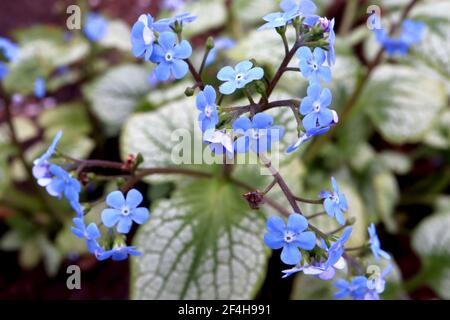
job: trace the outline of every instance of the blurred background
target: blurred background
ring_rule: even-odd
[[[4,92],[1,99],[11,105],[19,146],[14,143],[8,128],[3,103],[0,108],[0,299],[130,299],[130,261],[98,261],[86,251],[83,242],[72,235],[69,228],[73,214],[68,205],[37,191],[21,158],[29,165],[45,148],[59,128],[65,132],[59,148],[73,157],[89,159],[125,160],[127,154],[143,151],[123,144],[129,139],[124,129],[137,119],[136,115],[151,113],[168,104],[187,104],[183,92],[190,83],[186,79],[173,83],[157,83],[151,72],[152,65],[132,58],[129,36],[131,26],[143,12],[162,18],[185,10],[198,16],[198,20],[186,27],[186,34],[194,48],[193,63],[199,66],[207,37],[214,36],[217,50],[206,71],[206,83],[214,82],[218,70],[224,65],[252,57],[267,70],[275,70],[283,56],[283,49],[277,34],[272,30],[256,33],[255,28],[262,24],[261,16],[277,10],[278,1],[270,0],[108,0],[78,1],[82,15],[82,30],[67,30],[67,8],[76,2],[61,0],[9,0],[0,2],[0,36],[18,43],[22,57],[12,65],[8,75],[3,81]],[[295,165],[289,164],[290,179],[299,184],[299,191],[313,196],[329,185],[329,175],[335,175],[342,184],[349,201],[351,215],[357,218],[354,244],[365,242],[368,222],[376,222],[383,249],[392,254],[396,269],[386,299],[450,299],[450,40],[450,0],[418,1],[408,15],[427,24],[427,37],[404,57],[384,58],[372,71],[369,67],[379,49],[372,32],[366,26],[368,5],[379,5],[383,23],[387,26],[397,22],[409,1],[317,0],[319,15],[335,19],[337,63],[333,71],[333,107],[342,117],[335,134],[311,142],[296,154]],[[266,253],[267,263],[252,295],[244,298],[283,299],[331,299],[333,284],[299,276],[281,280],[282,265],[277,254]],[[145,206],[163,198],[170,199],[175,186],[172,182],[141,183],[136,187],[146,194]],[[99,12],[108,22],[106,35],[99,40],[90,38],[83,29],[87,12]],[[114,183],[97,177],[90,179],[85,184],[84,201],[95,201],[114,188]],[[288,73],[280,83],[279,97],[286,95],[304,97],[307,83]],[[82,271],[82,290],[68,290],[66,267],[73,264],[79,265]],[[44,79],[45,91],[36,92],[36,79]]]

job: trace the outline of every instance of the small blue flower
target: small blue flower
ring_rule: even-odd
[[[252,81],[261,79],[264,75],[263,69],[259,67],[252,68],[253,64],[249,61],[242,61],[236,65],[234,69],[229,66],[224,67],[218,72],[217,77],[220,81],[226,81],[220,86],[219,90],[222,94],[229,95],[233,93],[237,89],[242,88]]]
[[[188,64],[183,60],[190,57],[192,53],[192,48],[188,41],[184,40],[177,44],[176,43],[176,35],[171,32],[162,32],[158,39],[158,44],[155,44],[151,58],[151,61],[158,64],[154,71],[158,80],[165,81],[172,75],[177,79],[183,78],[188,73]]]
[[[234,150],[234,146],[231,137],[222,131],[216,130],[207,130],[204,134],[203,141],[208,144],[211,150],[215,154],[221,155],[225,153],[229,159],[233,158]]]
[[[368,228],[369,237],[370,237],[369,243],[370,243],[371,250],[377,261],[380,257],[384,258],[388,260],[390,259],[390,255],[385,251],[381,249],[381,247],[379,239],[377,234],[376,231],[375,225],[372,223]]]
[[[134,24],[131,31],[131,37],[132,51],[133,55],[137,58],[143,58],[147,61],[150,60],[153,50],[153,45],[156,39],[156,37],[154,33],[155,31],[160,32],[168,30],[168,26],[159,22],[154,22],[153,17],[149,14],[142,14]]]
[[[208,54],[205,64],[207,66],[211,64],[215,61],[217,54],[220,50],[226,51],[235,47],[236,43],[233,39],[225,37],[223,37],[214,40],[214,48],[212,48]]]
[[[160,24],[165,24],[165,25],[173,27],[176,23],[180,25],[182,25],[190,23],[196,20],[197,18],[198,17],[189,13],[183,13],[181,14],[174,16],[176,17],[166,18],[162,19],[158,21]]]
[[[328,248],[327,247],[323,240],[320,246],[328,252],[328,258],[326,262],[325,263],[325,268],[327,268],[334,265],[339,262],[345,250],[344,246],[347,241],[348,241],[353,229],[351,228],[353,227],[347,227],[343,232],[340,238],[335,241],[331,246],[332,247]]]
[[[94,42],[98,42],[105,37],[108,31],[108,21],[101,15],[97,13],[90,12],[88,13],[83,31],[88,39]]]
[[[78,237],[86,240],[86,242],[89,252],[94,253],[98,245],[97,244],[96,239],[100,237],[101,235],[99,230],[96,224],[95,223],[91,223],[86,227],[82,218],[77,217],[73,219],[73,220],[75,227],[71,227],[71,231]]]
[[[335,20],[334,17],[331,21],[326,18],[320,18],[319,21],[325,33],[328,33],[328,39],[327,62],[329,66],[333,66],[335,64],[336,58],[335,53],[335,49],[334,49],[336,37],[334,29],[335,24]]]
[[[291,153],[298,149],[302,144],[308,141],[314,137],[315,136],[322,135],[329,131],[331,127],[327,126],[328,127],[317,128],[313,128],[300,135],[298,139],[293,145],[289,146],[286,152]]]
[[[334,177],[331,178],[333,190],[332,192],[322,191],[319,195],[320,198],[324,199],[324,208],[327,213],[330,217],[335,217],[338,223],[342,225],[345,225],[344,212],[348,211],[348,206],[347,201],[344,194],[340,192],[336,181]]]
[[[302,266],[297,266],[293,268],[281,271],[284,273],[283,278],[285,278],[297,272],[301,271],[306,275],[313,275],[318,278],[322,280],[329,280],[333,279],[336,273],[336,269],[340,270],[344,269],[346,265],[345,261],[342,257],[333,265],[329,266],[328,267],[324,261],[316,262]]]
[[[282,9],[286,16],[288,20],[291,20],[298,17],[304,17],[306,21],[314,14],[318,7],[312,1],[308,0],[300,0],[298,4],[296,0],[283,0],[280,4],[280,8]]]
[[[278,249],[282,248],[281,257],[282,262],[289,265],[295,265],[301,262],[302,255],[299,249],[310,250],[315,247],[316,237],[314,233],[310,231],[305,231],[308,226],[307,220],[301,215],[297,213],[294,213],[289,216],[287,224],[279,217],[276,216],[268,218],[267,225],[268,232],[265,234],[264,239],[266,245],[272,249]]]
[[[355,276],[351,282],[344,280],[339,280],[334,284],[339,290],[334,296],[337,298],[343,298],[349,296],[357,300],[363,300],[368,291],[367,284],[367,278],[364,276]]]
[[[58,131],[49,147],[42,156],[34,160],[33,162],[32,175],[36,178],[39,185],[45,187],[49,184],[52,180],[53,175],[50,173],[49,168],[50,164],[48,161],[53,155],[56,149],[57,145],[59,141],[62,136],[62,131]]]
[[[276,13],[271,13],[261,18],[267,22],[261,26],[256,30],[261,30],[274,28],[281,27],[285,26],[288,22],[290,20],[286,13],[278,12],[274,12]]]
[[[0,61],[0,81],[4,79],[8,74],[9,72],[9,70],[6,64]]]
[[[111,208],[104,209],[101,214],[101,218],[104,225],[109,228],[114,227],[117,223],[117,232],[125,234],[129,232],[133,221],[138,224],[143,224],[149,217],[149,212],[147,208],[137,206],[142,202],[143,198],[142,194],[137,189],[131,189],[125,198],[122,192],[118,191],[114,191],[109,194],[106,199],[106,202]]]
[[[219,121],[217,109],[215,102],[216,100],[216,91],[212,86],[208,85],[204,89],[204,90],[199,92],[196,98],[196,104],[197,108],[200,112],[198,119],[202,133],[209,129],[215,129],[215,127]]]
[[[98,260],[101,261],[111,258],[114,261],[120,261],[124,260],[128,258],[128,256],[140,256],[141,254],[137,249],[136,251],[137,246],[135,246],[116,245],[113,249],[104,251],[106,250],[101,249],[96,251],[95,254]]]
[[[379,298],[379,294],[383,293],[385,289],[386,282],[385,278],[390,274],[393,269],[393,268],[392,264],[389,264],[381,273],[377,274],[372,274],[369,278],[367,282],[367,285],[368,289],[373,291],[372,295],[373,299],[371,300],[378,300]]]
[[[302,73],[305,78],[309,79],[310,83],[318,83],[321,79],[326,82],[330,82],[332,78],[330,68],[324,65],[326,58],[326,54],[324,50],[320,48],[315,48],[313,53],[310,48],[304,46],[298,49],[296,55],[300,60],[299,66]]]
[[[14,43],[8,39],[6,38],[0,37],[0,57],[4,56],[5,59],[9,62],[9,61],[14,62],[19,58],[19,47]]]
[[[331,104],[332,100],[332,95],[330,90],[326,88],[321,91],[321,86],[317,83],[313,83],[308,87],[307,91],[307,95],[302,101],[300,107],[300,113],[305,116],[302,121],[303,125],[307,131],[317,128],[327,127],[331,125],[334,120],[334,116],[333,111],[328,108]]]
[[[384,28],[378,29],[374,29],[377,41],[382,45],[389,57],[390,56],[398,55],[400,56],[404,56],[407,54],[410,47],[421,42],[425,34],[425,24],[421,22],[417,22],[410,20],[405,20],[402,24],[402,29],[401,33],[399,37],[390,37]]]
[[[44,96],[45,98],[46,90],[46,85],[45,81],[42,77],[38,77],[35,81],[34,86],[34,94],[36,98],[42,99]]]
[[[80,183],[61,167],[54,164],[50,164],[49,171],[52,176],[51,182],[46,185],[46,189],[49,194],[60,199],[64,195],[67,200],[72,203],[77,203],[79,200],[79,194],[81,190],[81,186]]]
[[[251,150],[256,153],[266,152],[266,151],[270,150],[272,143],[280,140],[283,134],[283,128],[278,126],[272,126],[273,122],[273,117],[264,113],[259,113],[254,116],[252,120],[246,117],[241,117],[234,122],[232,126],[234,131],[241,136],[235,141],[234,148],[237,153],[245,153]]]

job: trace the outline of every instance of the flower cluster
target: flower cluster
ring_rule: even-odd
[[[181,35],[183,25],[194,21],[196,17],[187,13],[172,18],[162,19],[158,21],[154,21],[153,17],[149,14],[142,14],[132,27],[131,37],[132,51],[134,56],[138,58],[144,58],[145,61],[150,61],[156,64],[154,75],[158,81],[165,81],[172,77],[176,79],[181,79],[188,73],[188,64],[185,60],[191,56],[192,52],[192,48],[188,41],[180,39],[177,35]]]
[[[48,194],[59,199],[64,198],[68,200],[72,208],[76,212],[76,216],[73,220],[74,225],[71,229],[74,234],[78,237],[85,240],[89,252],[94,254],[98,260],[104,260],[110,258],[117,261],[126,259],[130,255],[135,256],[140,254],[134,246],[127,246],[120,234],[127,234],[130,230],[133,223],[141,224],[148,220],[149,216],[148,208],[138,207],[143,200],[141,193],[135,189],[131,189],[124,198],[122,191],[114,191],[109,194],[106,199],[106,204],[110,207],[103,210],[101,214],[101,219],[104,226],[111,229],[108,234],[115,234],[112,241],[110,237],[101,244],[97,240],[103,238],[98,226],[93,222],[86,225],[84,209],[80,202],[81,183],[68,172],[65,168],[50,161],[55,154],[58,143],[62,136],[62,132],[58,131],[48,149],[38,158],[34,160],[33,164],[32,173],[39,185],[46,188]]]

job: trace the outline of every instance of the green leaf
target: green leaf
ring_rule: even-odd
[[[262,238],[265,218],[256,211],[251,211],[241,198],[239,190],[231,183],[218,179],[208,180],[199,180],[180,190],[169,200],[161,200],[152,211],[152,216],[149,222],[138,231],[135,243],[144,254],[138,259],[133,259],[132,274],[132,297],[136,299],[252,299],[260,287],[265,273],[267,254]]]
[[[125,120],[133,111],[138,104],[150,90],[150,86],[148,82],[148,71],[144,68],[137,65],[127,64],[113,68],[104,75],[99,78],[91,87],[87,88],[86,93],[92,104],[92,110],[96,115],[105,125],[105,130],[110,134],[116,134]]]
[[[427,283],[444,299],[450,299],[450,234],[448,231],[450,227],[450,213],[448,210],[444,213],[437,213],[424,219],[419,225],[414,232],[412,240],[413,249],[420,255],[424,263],[424,271],[422,271],[423,281]]]
[[[445,89],[441,82],[413,68],[397,65],[385,65],[378,68],[374,73],[371,81],[367,87],[358,103],[363,105],[365,110],[374,124],[385,139],[390,142],[399,144],[420,142],[428,131],[434,126],[438,119],[440,111],[447,105],[447,99]],[[383,92],[382,96],[379,92]]]

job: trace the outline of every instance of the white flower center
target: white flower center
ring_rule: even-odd
[[[213,108],[209,105],[207,105],[204,110],[205,116],[209,118],[211,117],[213,110]]]
[[[165,60],[167,61],[171,61],[173,60],[173,56],[172,52],[167,52],[165,55]]]
[[[126,206],[124,206],[121,211],[124,216],[128,216],[131,212],[131,210]]]
[[[242,73],[238,73],[235,77],[236,82],[237,81],[240,81],[244,79],[244,75]]]
[[[286,231],[284,235],[284,241],[288,243],[292,242],[295,238],[295,234],[289,231]]]
[[[319,102],[315,102],[313,105],[313,107],[314,111],[318,113],[319,111],[320,113],[321,106]]]

